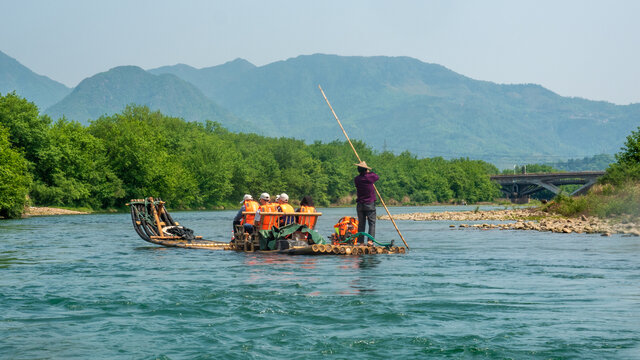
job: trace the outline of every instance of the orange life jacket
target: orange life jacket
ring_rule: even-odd
[[[293,207],[289,204],[287,203],[283,203],[278,205],[279,211],[285,213],[294,213],[295,211]],[[295,221],[295,217],[292,215],[283,215],[282,218],[282,225],[287,225],[292,223]]]
[[[258,209],[259,207],[259,203],[254,200],[248,200],[244,201],[245,211],[246,212],[250,212],[253,214],[248,214],[244,215],[241,221],[241,224],[248,224],[253,225],[254,223],[255,217],[255,213]]]
[[[317,216],[302,216],[302,215],[298,217],[298,223],[302,225],[305,225],[311,229],[315,228],[316,219],[317,221]],[[315,213],[316,209],[312,206],[301,205],[299,212],[304,213]]]
[[[277,215],[262,215],[261,213],[261,217],[260,224],[261,222],[260,230],[270,230],[274,226],[278,226],[279,216]],[[259,207],[260,213],[267,212],[278,212],[277,206],[278,204],[273,203],[269,203]]]
[[[335,230],[337,235],[342,236],[348,236],[358,233],[358,221],[355,217],[347,216],[341,218],[338,223],[334,225]]]

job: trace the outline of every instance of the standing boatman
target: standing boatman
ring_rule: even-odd
[[[366,222],[368,222],[370,235],[375,238],[376,209],[375,205],[376,195],[374,184],[380,177],[372,171],[371,173],[371,169],[364,160],[359,163],[354,165],[358,167],[359,175],[354,178],[354,182],[357,194],[357,206],[358,228],[358,232],[365,232]],[[364,240],[364,235],[359,235],[358,240],[361,244]],[[369,240],[367,245],[373,245],[373,241]]]

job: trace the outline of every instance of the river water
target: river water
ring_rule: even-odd
[[[640,238],[633,237],[467,229],[449,229],[449,221],[420,222],[404,221],[397,222],[412,251],[404,255],[322,256],[298,256],[250,254],[221,251],[163,248],[144,242],[134,233],[128,213],[40,217],[0,222],[0,359],[297,359],[423,358],[640,359]],[[208,239],[228,241],[234,211],[172,213],[176,220]],[[354,209],[320,209],[323,213],[317,229],[326,236],[340,216],[353,215]],[[378,220],[377,239],[401,242],[391,222]],[[392,213],[470,209],[464,207],[391,208]]]

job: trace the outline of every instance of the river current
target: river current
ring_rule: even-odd
[[[129,214],[84,215],[40,217],[0,221],[0,358],[5,359],[368,359],[472,358],[477,359],[640,359],[640,237],[610,236],[448,228],[452,221],[396,221],[411,249],[406,255],[318,256],[292,256],[158,247],[143,241],[134,233]],[[229,241],[234,211],[172,212],[174,219],[207,239]],[[322,235],[330,235],[334,223],[343,215],[354,215],[354,208],[324,209],[317,228]],[[401,243],[391,221],[377,221],[377,239]],[[467,207],[391,208],[392,213],[474,209]]]

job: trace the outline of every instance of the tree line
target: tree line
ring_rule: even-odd
[[[250,133],[232,133],[215,122],[198,123],[164,115],[143,106],[130,105],[120,113],[102,116],[86,126],[64,117],[54,121],[46,115],[41,115],[33,103],[13,93],[0,96],[0,216],[7,218],[20,217],[27,204],[100,209],[122,208],[129,199],[148,196],[161,197],[174,209],[205,209],[235,207],[244,194],[274,193],[287,192],[292,200],[310,194],[318,206],[354,204],[355,158],[349,145],[344,141],[306,143],[292,138],[272,138]],[[355,141],[354,145],[360,155],[381,176],[377,186],[385,200],[391,204],[413,204],[490,201],[501,194],[497,186],[489,180],[489,175],[499,172],[496,167],[483,161],[466,159],[418,158],[410,153],[377,152],[361,141]]]

